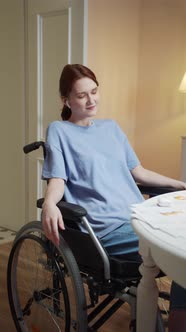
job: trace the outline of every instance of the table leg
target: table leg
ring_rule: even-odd
[[[158,295],[158,288],[155,279],[159,272],[159,268],[155,264],[150,254],[150,251],[145,250],[144,253],[142,248],[140,248],[140,253],[142,256],[143,262],[139,269],[142,276],[138,287],[137,294],[137,332],[155,332],[156,326],[157,311]]]

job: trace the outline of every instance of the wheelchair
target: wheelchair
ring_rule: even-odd
[[[138,270],[140,263],[120,260],[109,256],[91,227],[86,217],[87,211],[82,207],[61,200],[57,205],[62,213],[65,225],[65,230],[60,232],[60,244],[58,248],[45,237],[40,221],[32,221],[22,227],[18,232],[13,243],[8,262],[7,275],[8,299],[16,330],[21,332],[26,331],[37,332],[58,331],[69,332],[73,331],[84,332],[96,332],[126,301],[131,307],[131,318],[130,327],[131,331],[136,331],[135,325],[136,313],[136,289],[141,277]],[[171,188],[147,187],[138,185],[142,193],[150,197],[171,191]],[[24,146],[24,152],[28,153],[42,147],[45,158],[45,143],[41,141]],[[162,311],[158,310],[156,332],[166,331]],[[169,294],[160,291],[159,296],[169,301]],[[78,226],[82,222],[88,233],[81,232]],[[37,200],[37,207],[42,208],[43,198]]]

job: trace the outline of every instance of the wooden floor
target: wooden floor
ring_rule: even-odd
[[[8,256],[10,251],[11,245],[10,243],[6,244],[1,244],[0,247],[0,331],[5,332],[3,331],[10,332],[16,332],[9,308],[7,294],[6,278],[7,264]],[[129,332],[128,326],[130,319],[130,312],[127,304],[121,307],[112,317],[109,321],[104,324],[102,328],[100,328],[100,332]]]
[[[8,303],[7,292],[6,280],[7,262],[11,245],[11,243],[7,244],[1,244],[0,247],[0,331],[5,332],[3,331],[10,332],[16,332],[11,316]],[[112,317],[112,318],[105,323],[102,328],[99,329],[100,332],[129,332],[129,327],[128,329],[130,318],[130,312],[128,304],[124,304]]]
[[[8,303],[7,292],[6,279],[7,261],[11,245],[10,243],[6,244],[1,244],[0,247],[0,331],[4,332],[4,331],[8,332],[12,332],[16,331],[11,316]]]

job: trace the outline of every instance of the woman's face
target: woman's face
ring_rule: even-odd
[[[72,116],[78,120],[96,116],[99,100],[99,96],[98,87],[96,83],[91,79],[87,77],[85,77],[76,81],[73,86],[72,90],[67,99],[67,103],[70,107],[72,112]]]

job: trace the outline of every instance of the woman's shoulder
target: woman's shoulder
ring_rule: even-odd
[[[63,136],[64,129],[63,131],[63,129],[64,125],[62,120],[57,120],[52,122],[48,125],[47,130],[46,132],[47,136],[59,137]]]
[[[116,120],[112,119],[98,119],[97,121],[96,119],[97,127],[99,127],[100,126],[102,130],[108,130],[106,131],[113,134],[120,139],[126,139],[127,137],[125,133]]]
[[[64,127],[65,129],[65,125],[64,121],[60,120],[56,120],[52,122],[48,125],[47,131],[52,131],[53,133],[53,131],[57,132],[60,131],[58,132],[63,132]]]
[[[62,121],[60,120],[56,120],[52,122],[48,125],[48,128],[53,128],[51,129],[56,128],[57,128],[61,126],[62,126]]]

